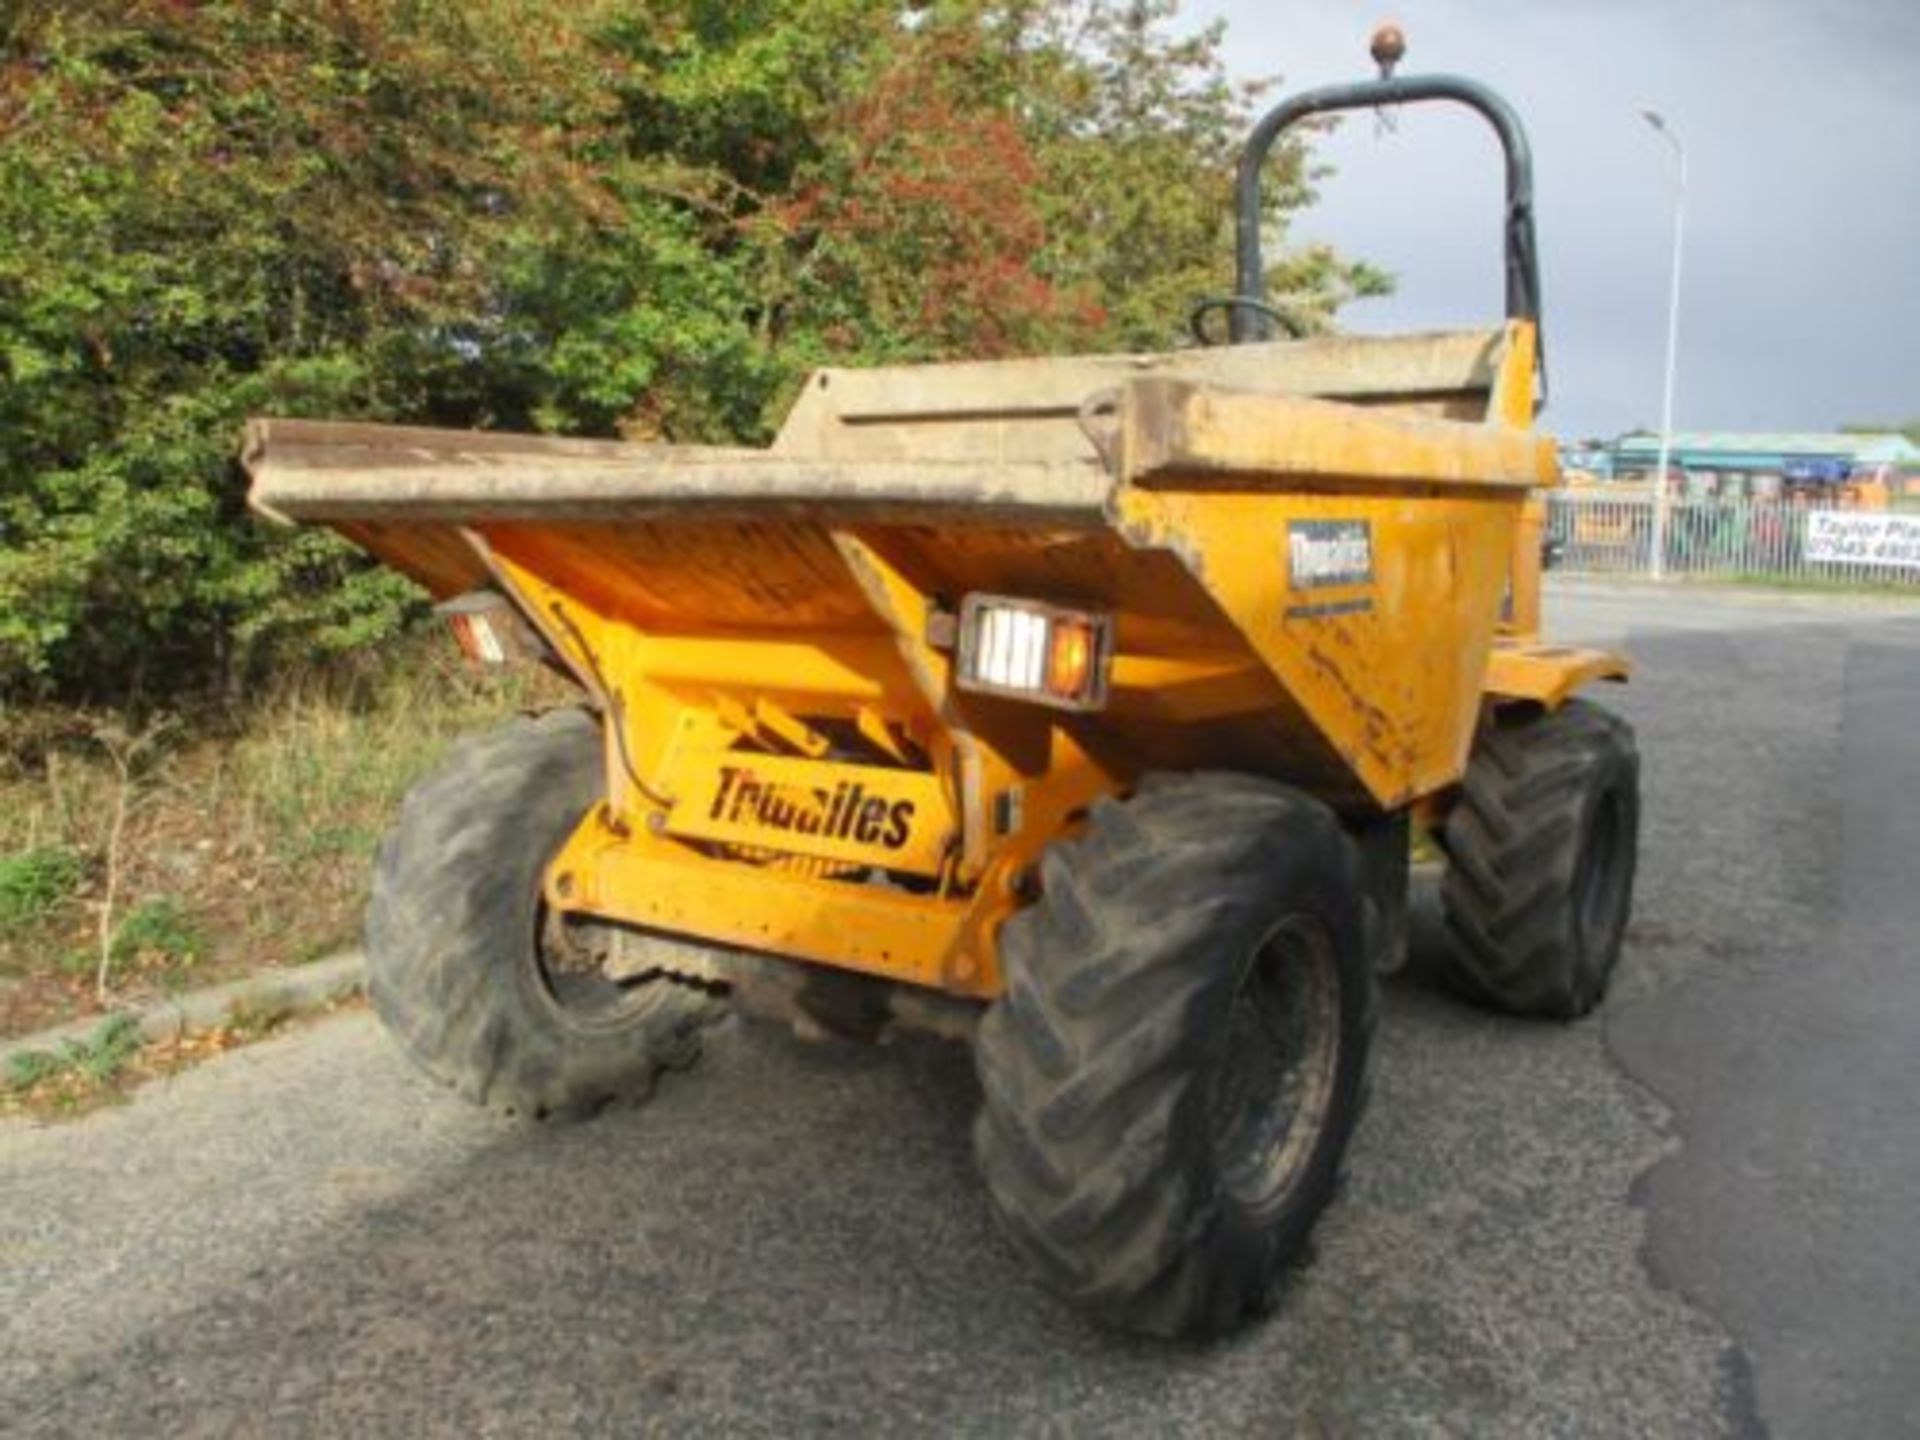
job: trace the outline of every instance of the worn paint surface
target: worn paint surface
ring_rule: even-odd
[[[1623,657],[1611,652],[1585,647],[1565,647],[1510,641],[1497,644],[1489,657],[1485,686],[1487,693],[1500,699],[1530,701],[1555,709],[1582,688],[1597,681],[1626,681],[1632,670]]]
[[[249,429],[255,505],[276,515],[328,523],[442,595],[489,583],[512,595],[604,715],[607,794],[548,868],[546,898],[555,906],[979,997],[998,992],[994,931],[1030,892],[1032,866],[1093,802],[1155,771],[1224,768],[1284,778],[1353,813],[1445,805],[1486,705],[1520,699],[1557,705],[1577,685],[1623,672],[1615,657],[1540,645],[1528,497],[1556,480],[1551,444],[1531,432],[1533,339],[1529,326],[1460,335],[1308,342],[1145,357],[999,362],[817,377],[771,452],[705,451],[273,421]],[[934,623],[971,591],[1026,596],[1112,615],[1117,639],[1107,706],[1081,715],[957,690]]]

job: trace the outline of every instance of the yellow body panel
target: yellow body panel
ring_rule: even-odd
[[[1618,654],[1587,648],[1573,648],[1511,642],[1497,645],[1489,657],[1485,687],[1489,695],[1504,701],[1528,701],[1555,709],[1579,689],[1596,681],[1624,681],[1630,677],[1630,665]]]
[[[1232,616],[1258,656],[1383,808],[1394,808],[1455,780],[1463,768],[1475,724],[1487,657],[1494,637],[1518,509],[1513,500],[1473,496],[1409,499],[1392,494],[1264,495],[1133,491],[1124,498],[1123,517],[1148,541],[1178,546],[1195,579]],[[1374,549],[1371,578],[1363,582],[1320,584],[1289,574],[1285,527],[1295,522],[1367,525]],[[1438,625],[1425,617],[1443,617],[1447,644],[1433,644]]]
[[[893,889],[824,878],[769,862],[765,855],[729,860],[712,859],[646,834],[634,834],[602,807],[592,811],[549,868],[546,898],[556,908],[615,917],[636,925],[722,944],[781,954],[963,994],[991,995],[999,987],[990,959],[959,944],[968,906]]]
[[[1032,893],[1043,849],[1073,831],[1088,806],[1154,772],[1229,768],[1304,787],[1358,822],[1408,808],[1443,811],[1488,707],[1518,701],[1558,705],[1577,684],[1625,674],[1617,658],[1538,644],[1538,490],[1558,482],[1552,445],[1532,432],[1534,332],[1519,323],[1472,335],[1251,347],[1184,355],[921,368],[810,385],[774,452],[694,452],[368,429],[333,438],[287,421],[257,426],[248,446],[261,508],[330,523],[444,595],[487,584],[509,594],[602,713],[606,738],[607,794],[548,868],[546,899],[553,907],[978,997],[998,992],[995,928]],[[968,593],[1018,596],[1111,616],[1115,643],[1105,705],[1082,714],[957,689],[948,630]]]

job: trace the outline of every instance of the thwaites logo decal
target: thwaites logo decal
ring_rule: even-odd
[[[711,803],[708,819],[736,825],[752,825],[785,832],[900,850],[909,840],[916,809],[914,801],[889,799],[869,794],[863,783],[840,781],[831,789],[818,787],[796,793],[793,787],[764,782],[744,767],[725,766]]]
[[[944,781],[939,775],[881,767],[828,764],[792,757],[709,754],[688,756],[673,778],[676,795],[664,829],[674,837],[775,850],[922,875],[938,875],[944,869],[955,828]]]
[[[1374,578],[1370,522],[1363,520],[1296,520],[1288,524],[1287,547],[1289,583],[1295,591],[1371,584]]]

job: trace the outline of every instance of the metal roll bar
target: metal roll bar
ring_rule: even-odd
[[[1513,108],[1493,90],[1473,80],[1444,74],[1393,78],[1316,89],[1289,98],[1267,113],[1252,130],[1239,163],[1236,185],[1236,279],[1234,295],[1228,300],[1230,337],[1236,343],[1265,339],[1261,185],[1262,170],[1279,135],[1307,118],[1324,113],[1442,101],[1461,104],[1480,114],[1495,131],[1504,150],[1506,173],[1505,268],[1507,317],[1541,324],[1541,293],[1534,222],[1531,152],[1522,123]],[[1544,339],[1540,346],[1541,394],[1545,394]]]

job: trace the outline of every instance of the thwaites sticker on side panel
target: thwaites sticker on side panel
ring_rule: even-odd
[[[1290,587],[1296,590],[1317,589],[1372,584],[1374,577],[1370,522],[1363,520],[1298,520],[1288,523],[1288,570]]]

